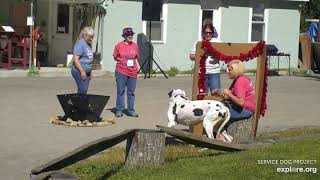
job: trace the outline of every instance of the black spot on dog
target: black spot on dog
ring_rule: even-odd
[[[221,117],[223,116],[221,112],[219,112],[218,116]]]
[[[193,110],[194,116],[202,116],[203,114],[203,110],[198,108],[196,108]]]
[[[210,102],[207,103],[210,104]]]
[[[216,111],[219,111],[217,108]]]
[[[188,100],[186,97],[182,96],[180,97],[186,100]]]
[[[181,104],[181,108],[184,108],[185,107],[184,103],[182,106]]]
[[[173,110],[173,114],[178,115],[176,114],[177,104],[175,104],[172,109]]]
[[[170,99],[171,95],[172,97],[173,90],[172,90],[168,93]]]
[[[218,107],[220,107],[220,105],[218,104],[215,105]]]

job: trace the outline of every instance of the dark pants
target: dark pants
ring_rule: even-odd
[[[126,88],[127,88],[127,97],[128,109],[128,113],[132,113],[135,112],[134,105],[135,97],[135,93],[137,78],[133,78],[122,74],[116,71],[115,76],[116,74],[117,90],[116,109],[117,112],[123,112],[125,108],[124,96]]]
[[[88,89],[89,85],[90,77],[91,72],[87,72],[86,75],[86,79],[84,80],[81,79],[81,75],[79,70],[77,69],[73,69],[72,67],[71,73],[77,85],[78,89],[78,94],[87,94]]]

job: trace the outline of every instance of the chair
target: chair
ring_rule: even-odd
[[[18,49],[20,50],[19,55],[20,53],[21,57],[13,57],[17,54],[13,53],[11,59],[11,60],[13,64],[22,64],[24,70],[27,69],[27,65],[29,64],[28,57],[29,41],[29,37],[27,36],[15,36],[13,44],[13,48],[17,50]],[[21,56],[21,52],[22,50],[22,54]]]
[[[12,64],[22,64],[24,70],[27,69],[27,65],[29,64],[28,59],[28,39],[27,41],[28,36],[20,36],[11,34],[9,35],[8,36],[8,42],[6,46],[4,48],[0,49],[1,58],[5,57],[7,58],[7,62],[3,63],[2,61],[1,66],[8,69],[11,69]],[[15,49],[20,49],[21,52],[19,52],[21,56],[15,57],[15,53],[13,53],[14,48]],[[22,51],[22,56],[21,54]]]

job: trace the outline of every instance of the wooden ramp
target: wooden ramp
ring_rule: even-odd
[[[53,160],[47,163],[35,168],[31,170],[31,174],[33,175],[37,175],[45,172],[59,170],[65,167],[87,158],[100,152],[134,136],[136,129],[130,129],[124,131],[120,133],[109,137],[105,137],[91,142],[82,146],[67,154]]]
[[[157,126],[158,128],[170,135],[185,142],[198,146],[202,147],[224,151],[239,151],[249,149],[249,147],[247,145],[243,144],[225,143],[212,139],[202,136],[195,135],[189,132],[186,132],[184,131],[158,125]]]

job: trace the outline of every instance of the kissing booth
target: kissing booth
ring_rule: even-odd
[[[243,61],[247,61],[252,59],[257,58],[256,79],[255,85],[256,93],[256,103],[255,112],[251,120],[252,121],[240,121],[233,124],[229,124],[230,130],[234,133],[230,134],[237,137],[234,139],[241,138],[237,141],[239,142],[243,141],[243,138],[246,140],[245,141],[254,139],[256,136],[257,129],[260,116],[264,116],[266,108],[267,76],[267,65],[266,46],[264,41],[256,43],[224,43],[210,42],[203,40],[202,42],[198,42],[196,46],[196,53],[194,71],[193,83],[192,96],[192,100],[202,100],[200,99],[222,101],[224,97],[216,96],[206,96],[205,73],[205,61],[208,55],[226,63],[236,59]],[[203,129],[202,122],[198,123],[190,126],[190,130],[193,134],[198,135],[203,135]],[[237,126],[243,126],[240,128]],[[249,137],[242,137],[244,136],[249,136]],[[241,129],[241,132],[238,130]]]

